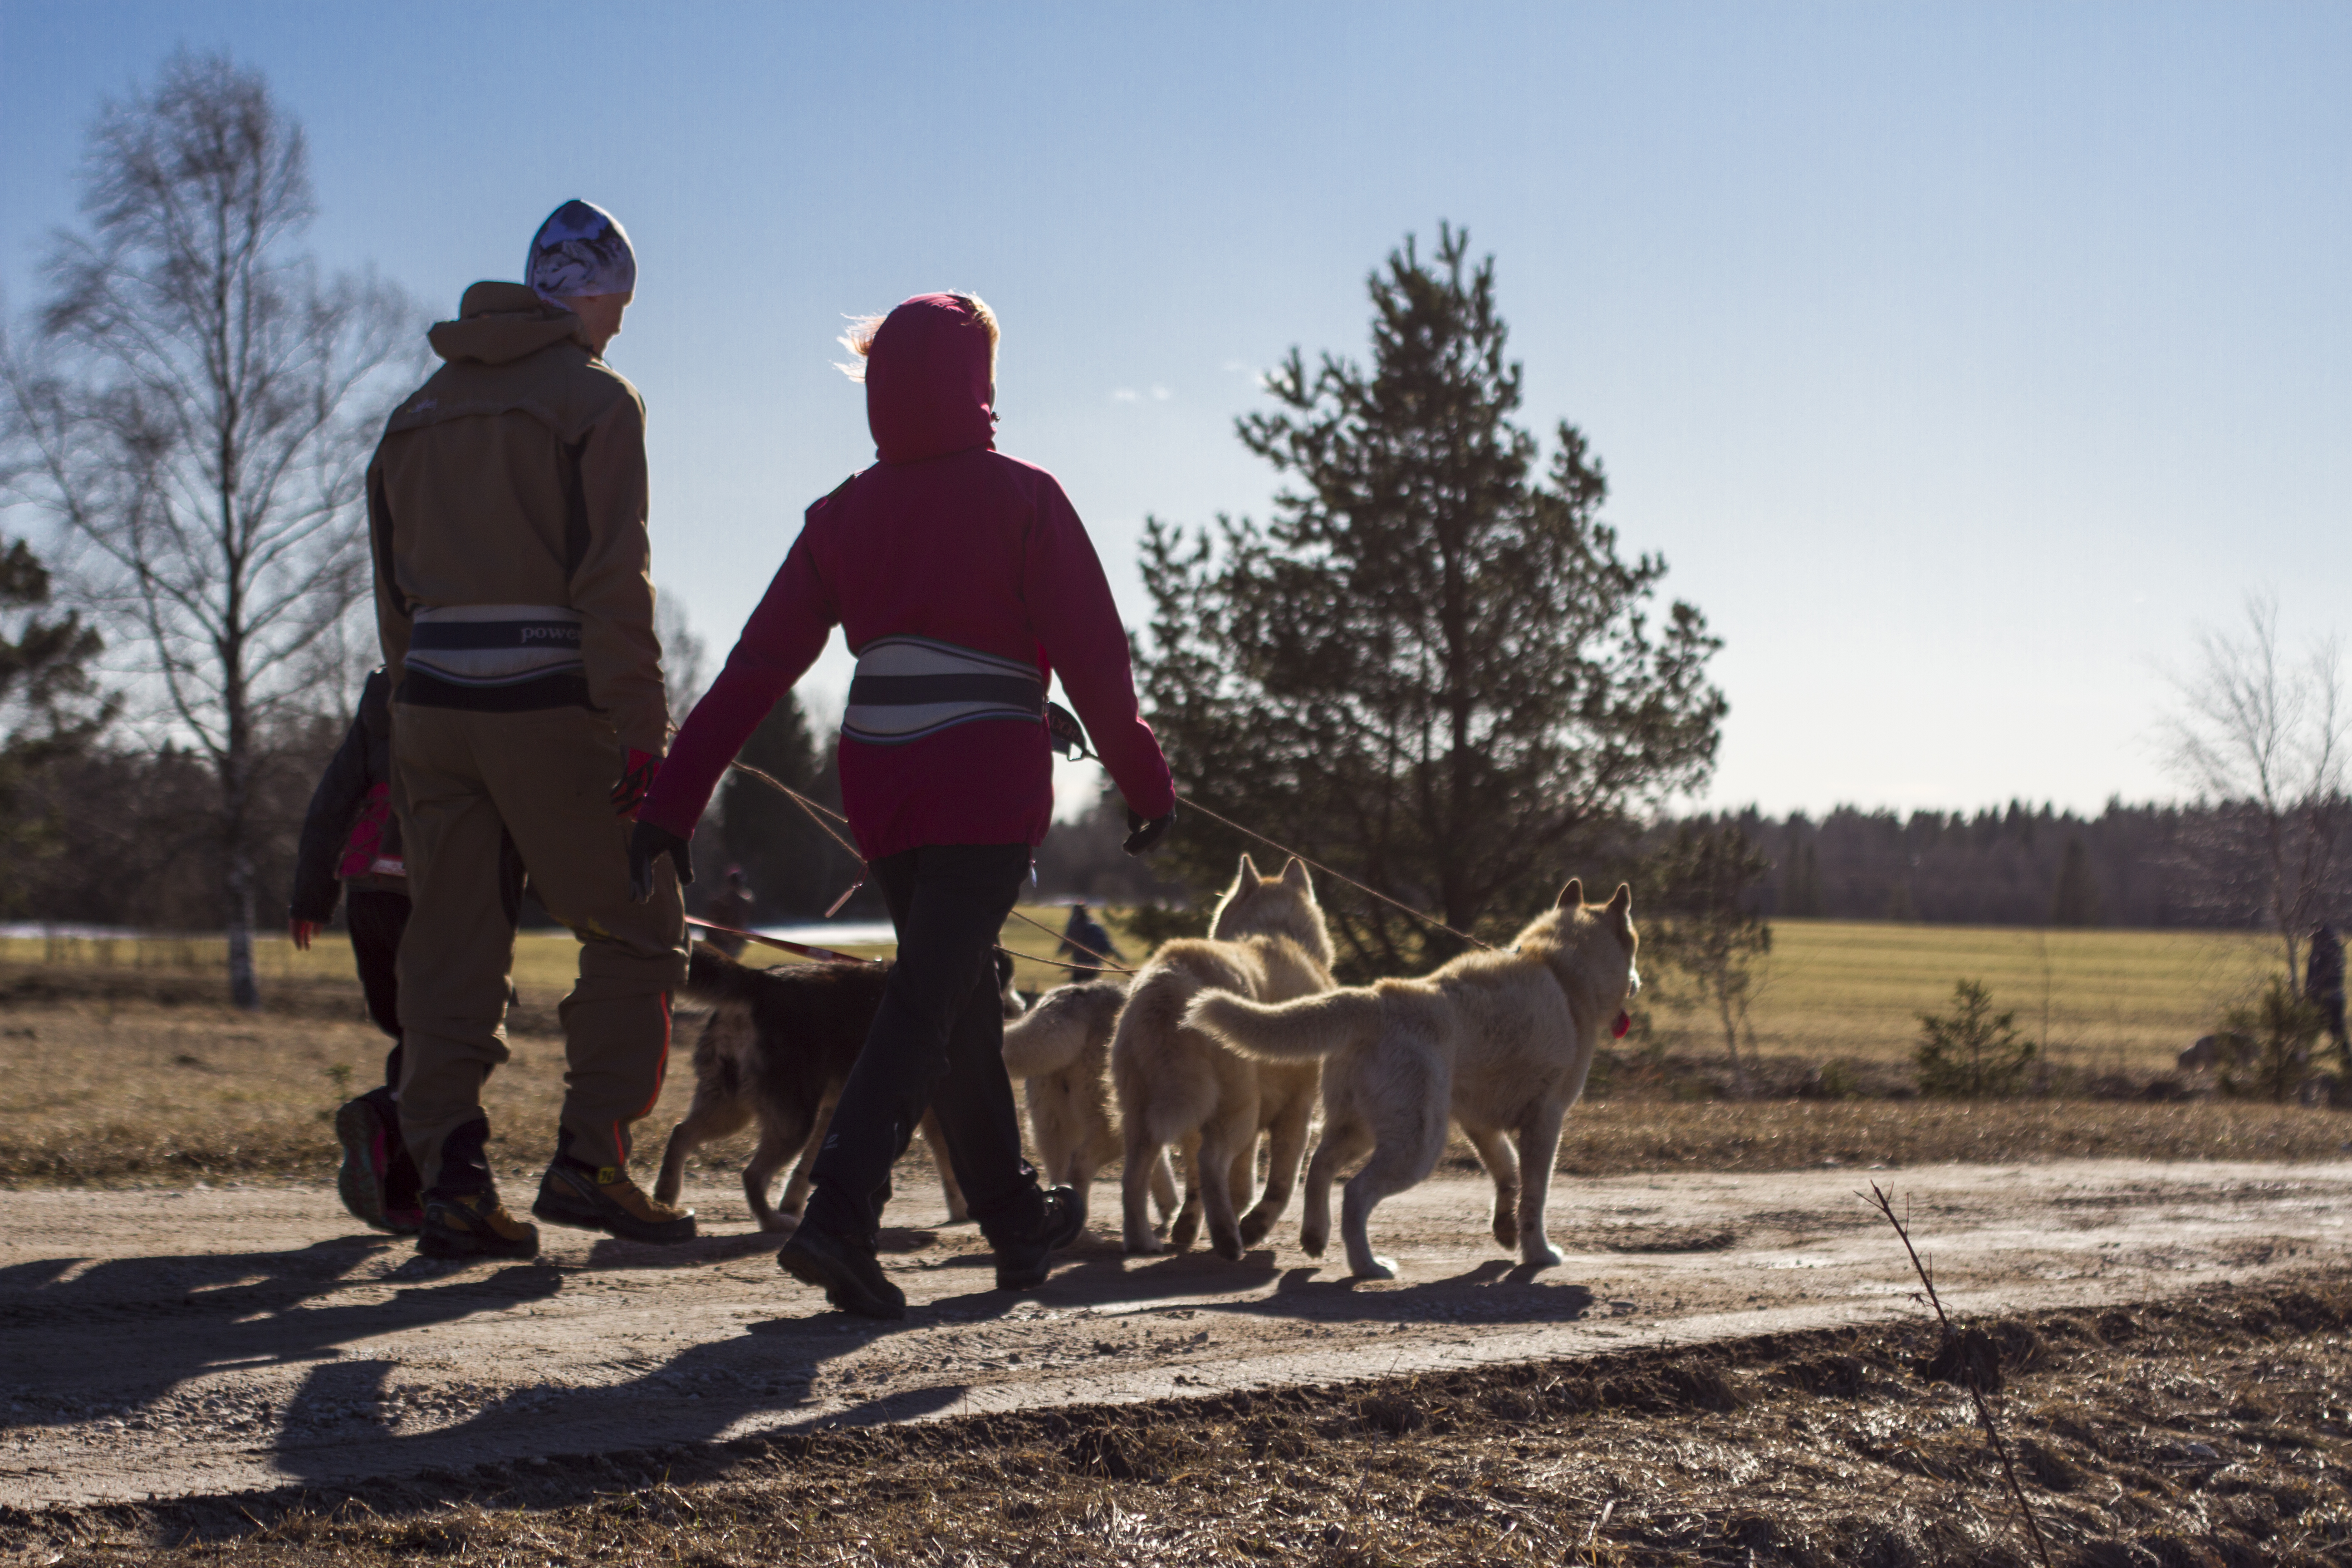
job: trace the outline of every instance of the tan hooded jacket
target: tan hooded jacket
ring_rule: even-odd
[[[413,677],[399,700],[497,710],[581,700],[610,716],[625,746],[661,756],[669,727],[650,581],[643,403],[635,388],[589,351],[575,316],[548,304],[521,284],[481,281],[465,291],[459,320],[434,325],[428,341],[446,364],[393,414],[366,478],[380,634],[386,668]]]

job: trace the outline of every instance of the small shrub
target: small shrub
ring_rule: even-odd
[[[2231,1008],[2226,1017],[2223,1033],[2237,1035],[2252,1047],[2242,1050],[2232,1069],[2221,1074],[2221,1087],[2227,1094],[2284,1102],[2297,1092],[2305,1075],[2313,1047],[2325,1026],[2318,1006],[2296,993],[2284,977],[2273,975],[2253,1005]]]
[[[2039,1047],[2013,1028],[2014,1011],[1994,1014],[1989,991],[1979,981],[1962,980],[1955,984],[1955,1012],[1950,1017],[1921,1013],[1922,1036],[1915,1055],[1920,1091],[1932,1096],[1971,1099],[2009,1096],[2018,1091]]]

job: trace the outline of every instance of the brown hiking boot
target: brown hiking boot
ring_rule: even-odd
[[[539,1247],[538,1228],[510,1217],[494,1191],[462,1194],[427,1194],[424,1201],[424,1217],[417,1247],[422,1256],[445,1258],[480,1257],[527,1259],[536,1257]]]
[[[590,1167],[561,1155],[548,1167],[531,1213],[537,1217],[553,1224],[599,1231],[641,1242],[667,1245],[692,1239],[698,1232],[693,1210],[662,1203],[645,1194],[621,1167]]]

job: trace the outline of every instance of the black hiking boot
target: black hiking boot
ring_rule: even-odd
[[[1072,1244],[1085,1226],[1085,1213],[1073,1188],[1060,1185],[1044,1194],[1041,1217],[1034,1232],[996,1244],[996,1286],[999,1290],[1017,1291],[1032,1289],[1045,1281],[1050,1269],[1050,1254]]]
[[[349,1213],[373,1228],[395,1235],[414,1235],[420,1229],[424,1216],[412,1184],[405,1194],[395,1191],[397,1170],[405,1163],[395,1105],[385,1089],[378,1089],[344,1103],[336,1113],[334,1123],[343,1158],[338,1175],[338,1194]]]
[[[904,1292],[886,1277],[872,1249],[803,1223],[776,1257],[779,1266],[802,1282],[823,1289],[827,1301],[842,1310],[877,1319],[899,1320],[907,1316]]]
[[[424,1217],[417,1247],[421,1256],[439,1258],[493,1258],[525,1260],[537,1256],[540,1237],[535,1226],[513,1220],[493,1191],[454,1194],[428,1193],[424,1197]]]
[[[693,1211],[659,1202],[645,1194],[621,1167],[593,1168],[560,1155],[548,1166],[531,1212],[538,1218],[553,1224],[604,1232],[630,1240],[669,1246],[694,1238],[698,1231]]]

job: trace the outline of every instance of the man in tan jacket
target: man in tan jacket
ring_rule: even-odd
[[[647,1241],[677,1242],[694,1235],[692,1213],[653,1201],[629,1179],[630,1124],[652,1111],[670,1048],[670,994],[687,973],[677,873],[664,866],[649,901],[632,902],[626,856],[629,820],[666,752],[668,725],[649,570],[643,402],[601,357],[634,293],[635,265],[625,231],[601,209],[576,200],[558,208],[533,240],[527,284],[479,282],[466,290],[458,320],[433,326],[428,340],[445,364],[391,416],[367,479],[379,629],[393,694],[394,804],[401,821],[414,908],[399,956],[399,1008],[404,1032],[400,1125],[425,1190],[419,1251],[434,1256],[533,1257],[539,1234],[500,1205],[487,1159],[482,1079],[507,1057],[503,1028],[513,936],[499,895],[499,836],[510,834],[541,902],[582,941],[578,981],[562,1005],[568,1069],[555,1153],[532,1209],[540,1218]]]

